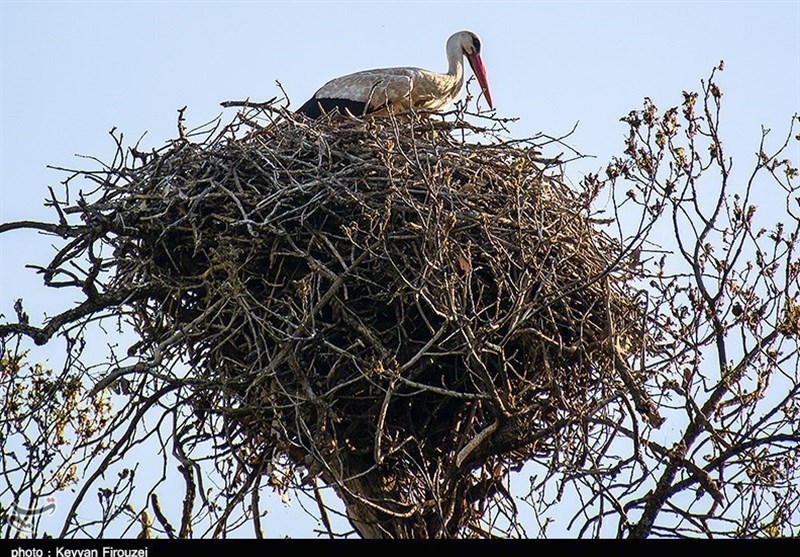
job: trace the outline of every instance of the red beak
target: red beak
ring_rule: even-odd
[[[490,108],[494,108],[490,92],[486,71],[479,52],[476,52],[467,56],[468,60],[477,79]]]

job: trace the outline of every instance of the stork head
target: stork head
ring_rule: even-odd
[[[490,92],[486,71],[481,58],[482,43],[478,35],[470,31],[462,31],[456,34],[450,39],[455,39],[459,41],[463,53],[467,58],[472,69],[477,79],[490,108],[494,108]]]

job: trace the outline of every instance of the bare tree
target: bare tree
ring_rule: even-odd
[[[720,131],[721,94],[714,71],[699,93],[684,93],[683,105],[661,112],[649,101],[623,119],[630,128],[623,153],[600,175],[588,175],[577,188],[565,185],[568,159],[581,156],[557,138],[508,139],[503,120],[483,114],[414,115],[362,121],[343,117],[311,123],[272,103],[248,104],[231,124],[186,131],[181,110],[178,139],[149,154],[125,145],[118,133],[116,159],[94,171],[68,171],[63,199],[50,194],[57,221],[2,223],[0,231],[33,229],[60,238],[59,251],[40,271],[47,286],[80,292],[78,304],[35,327],[18,301],[15,320],[2,324],[1,493],[14,503],[2,511],[5,535],[42,535],[41,514],[24,514],[69,485],[76,491],[59,536],[222,536],[248,523],[262,536],[262,488],[310,493],[326,534],[341,535],[320,486],[334,489],[356,534],[365,537],[494,537],[545,535],[553,515],[575,512],[569,526],[579,536],[765,536],[798,535],[798,358],[797,171],[784,156],[796,134],[796,115],[785,139],[770,152],[765,129],[751,175],[734,177]],[[64,341],[66,361],[58,374],[26,362],[27,340],[40,344]],[[111,327],[136,333],[130,345],[112,347],[107,362],[91,361],[86,344]],[[160,448],[161,478],[142,486],[135,455],[145,445]],[[782,201],[780,222],[762,222],[752,199],[756,187]],[[179,473],[184,500],[162,506],[168,469]],[[529,493],[519,493],[510,481],[532,471]],[[88,179],[95,187],[70,199],[77,179]],[[611,199],[612,218],[601,208]]]

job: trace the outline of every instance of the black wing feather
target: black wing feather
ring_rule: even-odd
[[[296,111],[310,118],[315,119],[327,113],[338,110],[343,114],[347,111],[355,116],[362,116],[372,111],[366,110],[366,103],[364,102],[347,99],[331,98],[320,98],[312,97]]]

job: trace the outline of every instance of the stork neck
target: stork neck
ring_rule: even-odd
[[[448,75],[452,77],[457,81],[461,81],[463,78],[464,69],[463,60],[463,51],[459,42],[453,41],[448,41],[447,48],[448,70]]]

